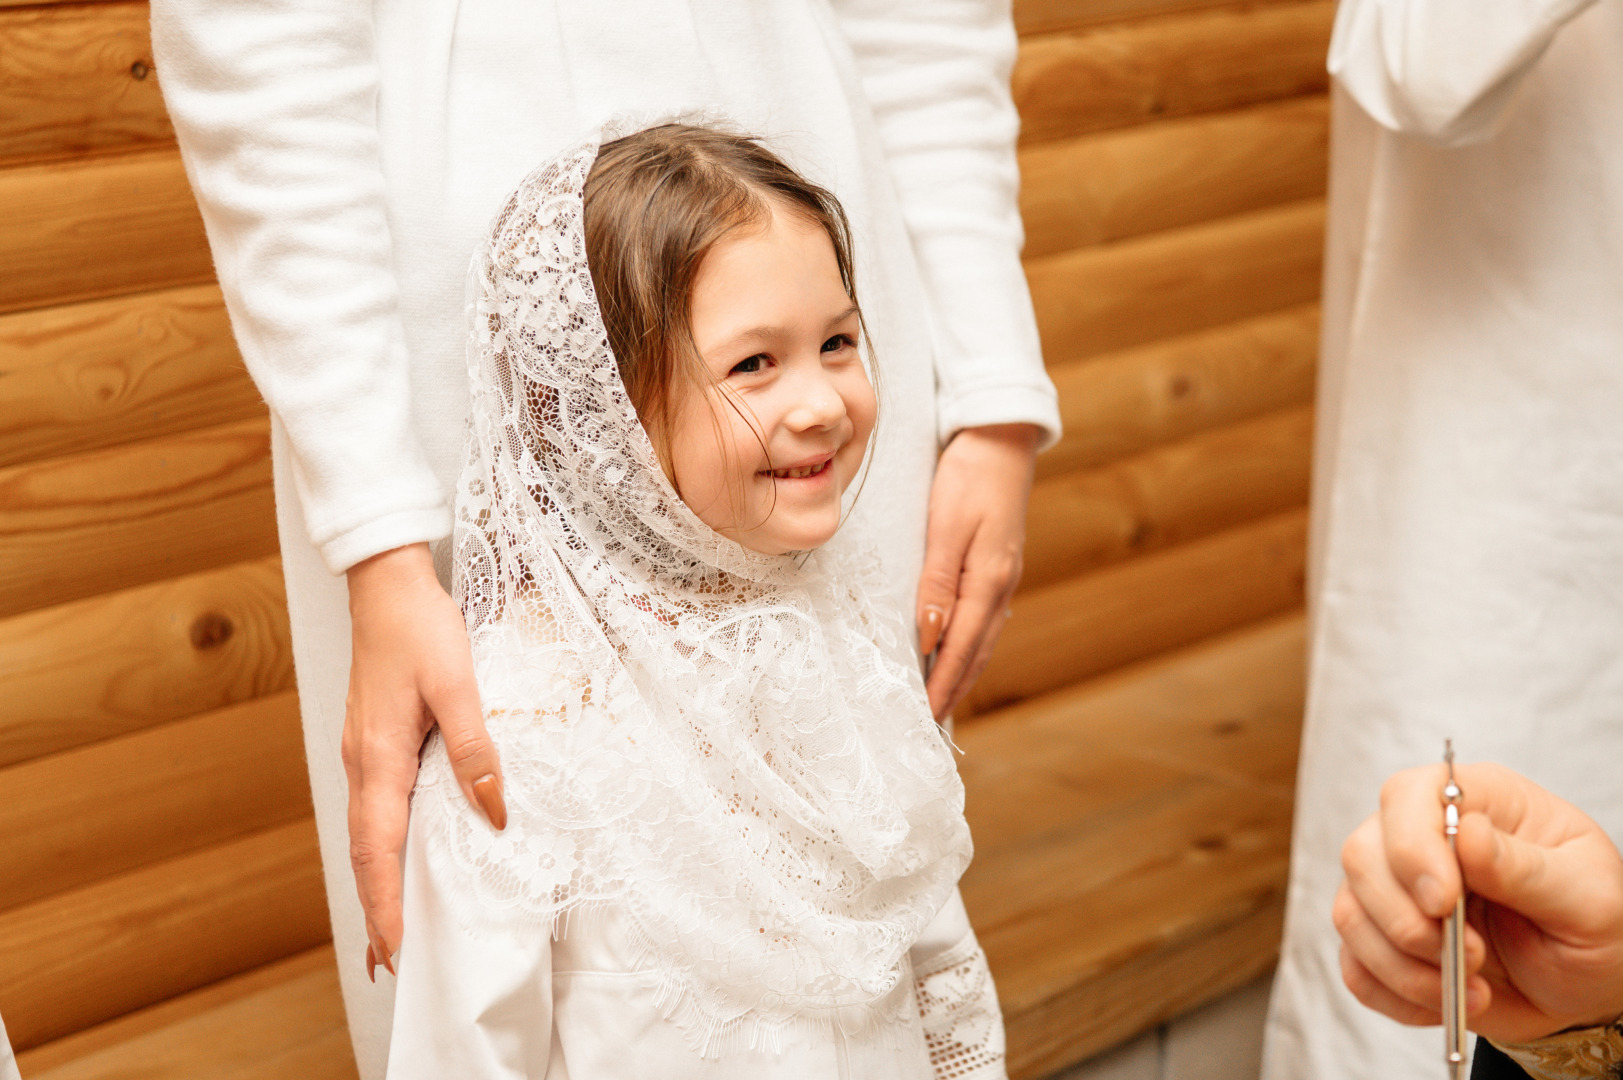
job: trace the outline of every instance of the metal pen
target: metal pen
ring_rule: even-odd
[[[1452,913],[1445,919],[1441,963],[1443,983],[1443,1016],[1446,1059],[1450,1080],[1467,1080],[1466,978],[1464,941],[1465,903],[1462,873],[1462,888]],[[1441,793],[1444,804],[1445,833],[1451,852],[1455,852],[1460,819],[1459,806],[1463,793],[1455,781],[1452,739],[1446,739],[1444,760],[1448,768],[1448,781]]]

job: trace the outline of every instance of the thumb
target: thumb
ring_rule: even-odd
[[[951,620],[958,596],[960,580],[969,537],[963,530],[932,527],[928,532],[923,570],[919,581],[917,608],[917,622],[920,652],[926,657],[935,652]]]
[[[466,797],[483,812],[494,828],[499,831],[506,827],[507,817],[498,755],[485,726],[476,686],[470,671],[467,675],[422,693],[423,699],[438,725],[454,772]]]
[[[1582,867],[1568,867],[1558,850],[1541,847],[1496,828],[1485,814],[1474,812],[1463,816],[1455,845],[1468,890],[1515,912],[1546,930],[1557,930],[1574,921],[1585,884]]]

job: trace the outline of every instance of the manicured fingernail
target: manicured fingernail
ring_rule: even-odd
[[[503,830],[507,822],[507,813],[499,781],[493,773],[476,780],[472,786],[475,797],[480,807],[497,831]]]
[[[940,607],[933,605],[925,606],[923,618],[923,630],[920,643],[921,651],[926,654],[934,652],[940,637],[944,612]]]
[[[368,976],[370,981],[375,984],[375,977],[376,959],[373,946],[369,943],[366,949],[366,963]]]
[[[1415,882],[1415,894],[1424,912],[1434,917],[1440,917],[1446,914],[1449,907],[1443,885],[1430,874],[1420,876]]]
[[[392,956],[385,950],[381,959],[382,964],[391,976],[398,976],[393,963]]]

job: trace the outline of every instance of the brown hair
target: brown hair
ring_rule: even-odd
[[[603,144],[584,187],[584,229],[587,261],[609,339],[626,391],[662,461],[666,461],[679,388],[700,389],[709,381],[690,331],[690,298],[699,267],[713,246],[737,231],[767,223],[775,203],[825,230],[833,246],[842,284],[856,302],[850,227],[841,205],[829,191],[803,178],[754,138],[686,124],[666,124]]]

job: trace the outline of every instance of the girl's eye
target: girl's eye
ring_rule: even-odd
[[[855,343],[849,335],[843,334],[838,334],[824,342],[821,348],[822,353],[835,352],[847,347],[854,347]]]
[[[730,370],[729,374],[747,374],[759,372],[768,358],[763,354],[757,354],[741,361]]]

